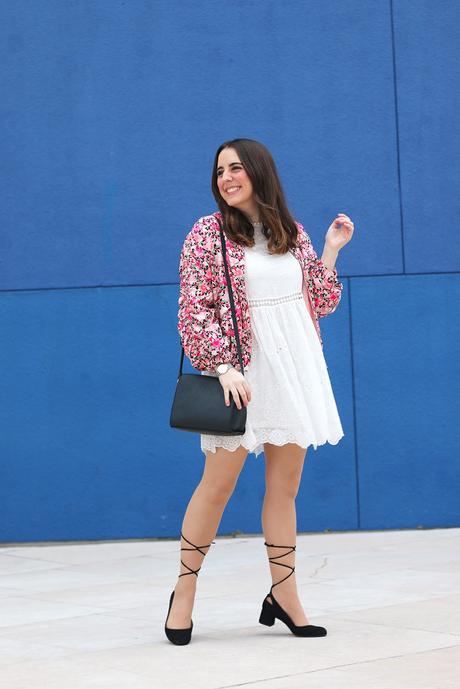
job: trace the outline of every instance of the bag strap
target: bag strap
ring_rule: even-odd
[[[227,286],[229,295],[233,323],[236,342],[239,361],[241,369],[241,372],[244,376],[244,370],[241,347],[235,307],[234,303],[233,290],[231,283],[227,260],[225,238],[221,220],[214,213],[214,216],[218,221],[220,229],[220,235],[222,251],[227,282]],[[181,345],[181,355],[179,372],[178,377],[182,376],[182,372],[184,357],[184,349]]]

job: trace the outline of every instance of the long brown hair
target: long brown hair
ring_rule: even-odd
[[[252,139],[238,138],[222,143],[217,150],[213,164],[211,185],[212,191],[222,216],[224,230],[227,237],[231,240],[247,246],[254,246],[254,230],[251,222],[247,215],[238,209],[228,205],[220,193],[217,183],[217,165],[220,152],[225,148],[233,148],[237,153],[242,165],[251,181],[253,188],[254,199],[258,207],[260,219],[263,224],[263,230],[268,239],[267,249],[270,253],[283,254],[296,245],[298,230],[293,217],[289,211],[274,160],[268,149],[261,143]]]

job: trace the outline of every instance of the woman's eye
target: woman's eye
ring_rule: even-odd
[[[232,171],[237,171],[241,169],[241,166],[235,166],[237,167],[232,167]],[[221,176],[222,172],[220,169],[217,173],[217,176]]]

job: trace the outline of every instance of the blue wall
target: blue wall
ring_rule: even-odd
[[[181,355],[177,330],[178,258],[184,237],[197,218],[216,210],[210,190],[211,165],[217,146],[228,137],[245,136],[262,140],[275,156],[292,213],[305,225],[320,255],[326,230],[337,212],[349,213],[357,226],[352,242],[340,253],[337,266],[345,290],[338,311],[321,321],[326,357],[345,434],[339,445],[309,448],[298,503],[298,530],[399,528],[460,525],[458,425],[459,401],[460,284],[458,118],[455,108],[460,74],[456,40],[460,9],[456,0],[348,0],[230,3],[140,0],[134,3],[95,0],[72,3],[19,1],[1,5],[1,81],[0,326],[0,542],[178,536],[186,504],[201,474],[204,458],[197,435],[171,430],[168,419]],[[250,454],[218,532],[261,532],[260,511],[264,487],[264,459]]]

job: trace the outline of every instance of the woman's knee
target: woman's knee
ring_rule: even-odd
[[[294,500],[297,496],[300,484],[300,481],[296,475],[290,478],[285,477],[281,480],[266,480],[265,495],[277,499],[289,499]]]
[[[200,491],[208,502],[218,505],[224,504],[228,501],[232,494],[236,485],[236,481],[230,477],[211,477],[204,475],[201,480],[199,485]]]
[[[247,454],[242,448],[232,453],[221,448],[214,453],[207,453],[205,466],[200,484],[200,488],[205,494],[207,499],[212,502],[218,504],[225,503],[231,496],[235,488],[240,473],[245,461]]]
[[[293,444],[278,447],[268,444],[264,446],[265,451],[266,465],[265,475],[266,493],[275,497],[295,499],[299,490],[304,462],[305,456],[305,450]]]
[[[266,495],[267,494],[276,498],[289,499],[295,499],[298,493],[301,479],[301,471],[297,468],[292,468],[289,471],[285,466],[281,470],[277,470],[272,467],[272,471],[266,471],[265,482]]]

